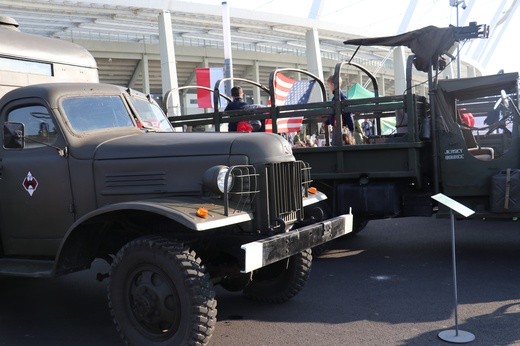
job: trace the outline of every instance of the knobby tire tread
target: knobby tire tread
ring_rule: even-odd
[[[207,345],[215,328],[217,320],[217,304],[214,291],[208,275],[194,251],[190,251],[189,248],[180,243],[158,236],[151,235],[139,238],[128,243],[119,251],[114,259],[110,272],[112,275],[112,270],[122,262],[125,253],[131,248],[146,247],[155,252],[162,252],[174,263],[181,266],[184,276],[184,280],[195,303],[192,307],[193,316],[192,323],[192,332],[187,345]],[[118,333],[127,345],[132,345],[131,341],[127,337],[117,321],[114,314],[112,301],[109,293],[108,296],[108,303],[110,311]],[[110,292],[110,283],[107,290]]]

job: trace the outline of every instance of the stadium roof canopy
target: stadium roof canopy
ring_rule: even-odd
[[[139,73],[144,54],[158,54],[158,14],[165,9],[171,13],[176,50],[179,85],[193,84],[194,68],[223,62],[222,2],[218,0],[179,1],[173,0],[92,0],[88,1],[30,0],[3,0],[0,4],[0,14],[12,17],[19,23],[21,31],[78,42],[92,52],[99,66],[101,81],[135,87],[139,86]],[[235,75],[247,78],[251,73],[249,63],[255,60],[266,62],[261,71],[261,79],[274,67],[280,67],[289,60],[297,65],[305,64],[306,44],[306,31],[317,28],[322,57],[331,61],[341,61],[349,59],[356,47],[343,46],[343,40],[363,36],[387,36],[429,25],[447,26],[455,23],[453,16],[455,7],[451,7],[447,0],[442,4],[437,0],[362,1],[356,0],[300,0],[296,1],[278,0],[227,0],[231,17],[231,35],[234,58],[237,51],[238,60],[234,65]],[[494,2],[494,11],[487,11],[488,18],[472,18],[470,13],[476,13],[480,3],[486,0],[467,0],[467,10],[461,11],[460,26],[474,20],[481,24],[489,24],[497,28],[496,40],[502,36],[502,29],[508,26],[518,5],[519,0],[503,0]],[[489,61],[489,52],[496,49],[497,41],[490,40],[485,43],[475,43],[472,48],[477,54],[468,49],[467,59],[479,66]],[[363,48],[358,55],[366,60],[383,62],[389,58],[388,48]],[[157,59],[151,58],[149,67],[152,92],[156,89],[160,78],[160,67]],[[203,61],[206,55],[211,59]],[[442,8],[440,15],[434,16]]]

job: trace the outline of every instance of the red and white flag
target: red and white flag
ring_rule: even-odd
[[[196,68],[196,81],[198,86],[202,86],[210,88],[213,90],[217,81],[223,78],[223,68]],[[197,102],[199,108],[213,108],[213,93],[207,90],[201,89],[197,89]],[[223,84],[221,87],[221,93],[225,89]],[[220,100],[224,100],[223,98]]]

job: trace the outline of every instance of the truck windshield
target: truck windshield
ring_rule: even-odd
[[[131,97],[130,100],[135,109],[137,113],[138,121],[138,125],[142,128],[154,130],[160,132],[173,132],[173,129],[165,114],[162,111],[156,104],[152,103],[147,100],[141,99],[135,97]]]
[[[62,101],[62,106],[73,130],[77,132],[87,132],[113,128],[135,127],[131,117],[121,97],[117,96],[89,96],[87,97],[76,97],[68,98]]]

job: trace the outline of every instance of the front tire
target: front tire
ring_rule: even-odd
[[[181,244],[159,237],[150,236],[137,239],[126,244],[118,253],[111,266],[108,293],[109,307],[118,331],[125,342],[134,345],[204,345],[208,343],[216,323],[216,302],[212,284],[196,256]]]
[[[246,296],[253,300],[270,303],[282,303],[288,301],[302,290],[309,276],[310,272],[312,259],[311,250],[307,249],[298,254],[294,255],[287,259],[272,264],[260,269],[253,273],[253,277],[251,282],[243,291]]]

